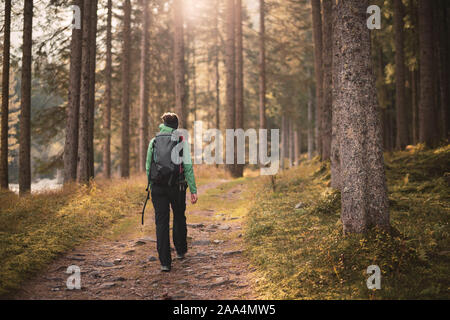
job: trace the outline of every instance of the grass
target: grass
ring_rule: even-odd
[[[424,152],[420,146],[406,151],[387,155],[386,162],[390,204],[391,222],[394,231],[391,235],[374,230],[365,235],[343,236],[340,218],[340,193],[329,188],[329,165],[321,164],[316,160],[303,162],[300,166],[280,174],[276,179],[274,191],[268,178],[259,180],[255,187],[256,200],[247,218],[246,236],[249,257],[257,270],[256,275],[257,289],[260,297],[268,299],[448,299],[450,286],[449,197],[450,193],[449,180],[450,146]],[[379,265],[382,275],[381,290],[368,290],[366,284],[368,276],[365,271],[369,265]],[[294,208],[300,202],[299,209]]]
[[[120,221],[136,217],[137,212],[141,207],[144,194],[142,187],[145,183],[145,177],[136,177],[129,180],[98,181],[87,187],[68,186],[59,191],[45,192],[31,195],[21,198],[10,192],[0,192],[0,296],[4,296],[19,288],[22,282],[43,268],[61,254],[87,240],[104,234],[104,230]]]

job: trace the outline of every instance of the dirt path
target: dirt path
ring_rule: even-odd
[[[189,250],[184,260],[174,260],[171,273],[161,273],[158,258],[154,231],[142,238],[137,238],[132,235],[125,236],[119,240],[95,240],[68,253],[51,264],[48,269],[32,280],[27,282],[14,298],[19,299],[188,299],[254,299],[249,279],[249,267],[242,252],[243,248],[241,218],[232,218],[217,212],[213,208],[203,211],[195,210],[195,206],[188,206],[188,244]],[[68,275],[66,271],[69,265],[78,265],[81,270],[81,290],[69,290],[66,286]],[[199,187],[200,202],[202,193],[208,189],[218,187],[225,181],[219,181]],[[242,191],[243,185],[239,185],[224,195],[231,200]],[[153,209],[150,203],[146,215],[146,224],[154,224],[154,217]],[[172,249],[173,258],[176,255]]]

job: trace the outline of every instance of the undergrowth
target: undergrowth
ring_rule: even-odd
[[[450,145],[439,149],[425,151],[417,148],[387,156],[386,163],[389,192],[392,233],[387,234],[375,229],[365,235],[343,236],[340,218],[340,193],[329,188],[329,166],[315,161],[305,161],[299,166],[280,174],[275,180],[275,192],[268,178],[255,187],[265,191],[258,192],[247,221],[246,236],[249,257],[256,268],[257,286],[260,297],[270,299],[448,299],[450,286],[449,267],[450,252],[449,229],[449,181]],[[369,290],[365,282],[369,276],[366,272],[368,265],[378,265],[382,271],[381,290]]]

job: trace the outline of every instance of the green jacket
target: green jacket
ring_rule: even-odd
[[[184,150],[188,151],[183,153],[183,162],[184,174],[191,193],[196,195],[197,191],[191,157],[189,145],[186,141],[182,142],[186,144]],[[153,151],[153,147],[154,137],[149,143],[147,155],[146,166],[147,177],[149,176],[152,159]],[[160,127],[160,133],[171,133],[175,130],[163,124],[160,124],[159,129]]]

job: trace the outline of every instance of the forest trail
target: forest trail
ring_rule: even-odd
[[[231,217],[218,213],[212,208],[208,210],[196,210],[195,206],[188,204],[187,212],[188,232],[188,252],[184,260],[173,259],[171,273],[161,273],[158,258],[154,231],[144,237],[136,237],[135,233],[122,235],[120,240],[94,240],[65,254],[54,262],[43,272],[25,284],[13,298],[18,299],[182,299],[186,300],[205,299],[255,299],[249,279],[251,269],[243,254],[243,240],[242,229],[243,217]],[[80,266],[81,272],[81,290],[69,290],[66,286],[67,279],[70,275],[65,272],[70,265]],[[234,201],[246,185],[239,184],[220,195],[221,200]],[[228,180],[219,180],[199,187],[200,200],[203,193],[210,189],[218,188]],[[154,224],[154,212],[150,202],[146,210],[145,224]],[[174,259],[175,253],[172,247],[172,256]],[[140,221],[140,216],[135,219]]]

